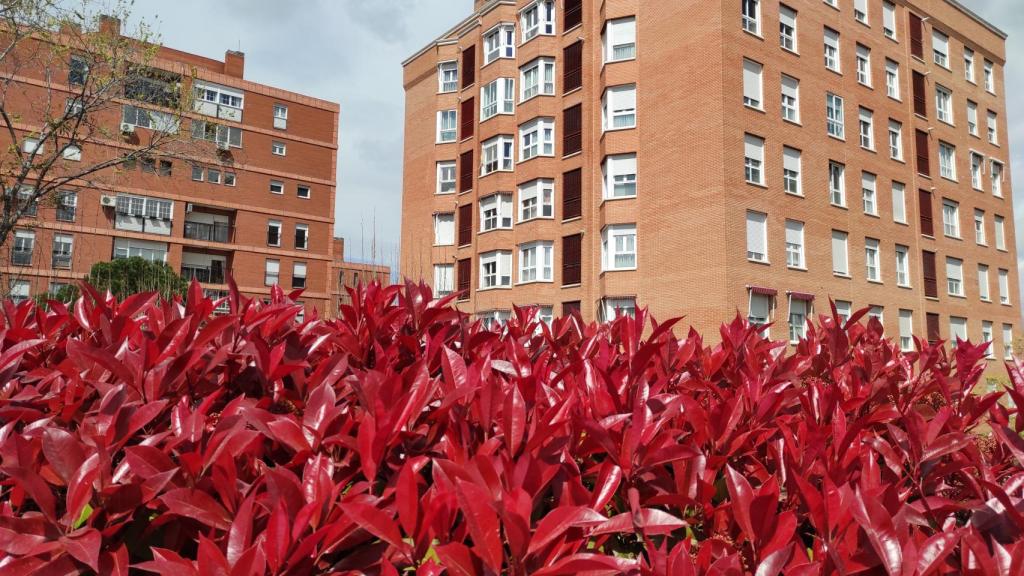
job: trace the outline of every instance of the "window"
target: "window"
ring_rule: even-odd
[[[73,144],[67,144],[62,151],[62,156],[65,160],[72,161],[81,161],[82,157],[82,151],[80,146]]]
[[[438,91],[441,93],[455,92],[458,88],[458,61],[441,62],[438,67],[438,80],[439,86]]]
[[[473,137],[475,126],[475,103],[474,98],[470,97],[462,100],[460,104],[460,114],[461,120],[459,124],[459,138],[463,140]]]
[[[1009,287],[1009,271],[1004,269],[998,269],[998,283],[1000,295],[1000,303],[1002,304],[1009,305],[1011,301]]]
[[[520,144],[520,161],[526,161],[538,156],[554,156],[554,118],[538,118],[524,124],[519,128]]]
[[[484,64],[485,66],[500,58],[515,58],[515,36],[514,25],[505,23],[495,27],[484,35]]]
[[[986,351],[986,358],[994,358],[993,329],[993,323],[990,321],[982,321],[981,335],[982,343],[988,344]]]
[[[28,299],[31,295],[31,289],[30,282],[25,280],[12,280],[9,285],[9,298],[13,303],[18,304]]]
[[[288,107],[282,104],[274,104],[273,109],[273,127],[276,129],[287,129]]]
[[[1003,164],[993,160],[991,163],[990,173],[992,193],[994,197],[1002,197]]]
[[[857,43],[856,48],[856,59],[857,79],[859,83],[869,87],[872,85],[872,79],[870,59],[870,48]]]
[[[634,298],[607,298],[602,301],[601,306],[602,317],[604,321],[611,321],[620,317],[635,317],[636,309],[636,303]]]
[[[515,93],[514,88],[514,78],[499,78],[491,82],[481,88],[481,122],[499,114],[513,114]]]
[[[986,59],[984,62],[984,80],[985,88],[989,93],[995,94],[994,64]]]
[[[514,137],[502,135],[490,139],[484,142],[482,146],[482,158],[481,175],[485,176],[497,171],[512,171],[513,165]]]
[[[438,213],[434,215],[434,246],[447,246],[454,245],[455,235],[455,217],[454,213]]]
[[[893,3],[886,0],[882,2],[883,22],[883,29],[885,37],[896,40],[896,7]]]
[[[923,117],[927,116],[927,100],[925,86],[926,84],[924,75],[916,71],[912,71],[912,86],[914,105],[914,113]]]
[[[280,221],[274,220],[269,220],[267,228],[267,245],[276,247],[281,245],[282,229],[282,225]]]
[[[902,130],[902,125],[900,122],[890,119],[889,124],[889,139],[890,157],[895,160],[903,161]]]
[[[562,182],[563,182],[562,191],[563,204],[562,217],[563,221],[580,217],[582,210],[582,169],[579,168],[563,173]]]
[[[845,165],[830,160],[829,167],[829,180],[830,202],[833,205],[843,207],[846,205],[845,191]]]
[[[898,101],[900,97],[899,64],[893,61],[888,59],[886,61],[886,78],[887,96]]]
[[[1014,352],[1013,353],[1014,342],[1012,325],[1008,324],[1002,324],[1002,333],[1004,353],[1004,358],[1007,360],[1012,360]]]
[[[870,306],[867,316],[868,319],[875,319],[880,323],[884,324],[884,306]]]
[[[456,161],[441,161],[436,163],[437,171],[437,194],[450,194],[456,191]]]
[[[909,264],[909,247],[901,245],[895,245],[896,284],[901,287],[910,287]]]
[[[751,289],[749,293],[748,318],[749,323],[756,326],[763,326],[769,323],[771,319],[771,313],[773,298],[771,294],[761,293]]]
[[[958,346],[960,342],[965,342],[967,339],[967,318],[951,316],[950,319],[950,332],[949,337],[951,345],[954,349]]]
[[[582,104],[577,104],[563,110],[563,157],[582,152]]]
[[[294,289],[302,289],[306,288],[306,279],[307,269],[305,262],[293,262],[292,287]]]
[[[947,257],[946,262],[947,289],[948,295],[964,297],[963,274],[963,261],[957,258]]]
[[[200,182],[204,181],[205,175],[205,170],[202,166],[194,165],[192,167],[192,180]]]
[[[473,214],[474,208],[472,204],[463,204],[458,207],[458,244],[461,246],[467,246],[472,243],[473,235]]]
[[[270,286],[276,285],[279,283],[280,261],[273,259],[267,259],[265,262],[265,285]]]
[[[953,124],[952,101],[952,94],[950,90],[940,85],[936,84],[935,90],[936,92],[936,114],[939,120],[949,124]]]
[[[271,180],[269,184],[269,188],[271,193],[276,194],[284,194],[284,185],[282,182]]]
[[[1004,251],[1006,250],[1005,225],[1003,216],[998,215],[994,215],[995,243],[997,250]]]
[[[806,300],[793,298],[791,294],[789,305],[789,340],[791,344],[796,344],[806,336],[807,319],[809,314],[810,302]]]
[[[796,123],[800,122],[799,97],[799,80],[783,74],[781,82],[781,101],[782,115],[783,119]]]
[[[450,264],[434,264],[434,279],[433,290],[436,297],[441,298],[450,295],[454,290],[454,265]]]
[[[494,251],[480,254],[480,290],[501,287],[511,287],[512,252],[507,251]]]
[[[787,266],[791,268],[802,269],[806,268],[804,252],[804,223],[787,219],[785,226],[786,238]]]
[[[80,86],[85,84],[87,80],[89,71],[89,65],[87,60],[83,57],[76,55],[71,55],[69,62],[68,84],[75,86]]]
[[[983,190],[983,177],[984,157],[975,152],[971,152],[970,156],[971,160],[971,181],[973,189]]]
[[[905,352],[914,350],[913,329],[913,311],[902,309],[899,312],[899,337],[900,349]]]
[[[933,223],[932,194],[929,190],[919,189],[919,203],[920,225],[923,236],[934,236]]]
[[[565,0],[564,4],[563,21],[563,29],[567,31],[582,24],[582,8],[583,0]]]
[[[457,110],[445,110],[438,112],[437,129],[437,143],[444,143],[455,142],[457,138]]]
[[[852,314],[852,303],[848,301],[836,300],[835,302],[835,306],[838,318],[844,323],[848,322]]]
[[[16,230],[15,233],[14,243],[12,248],[11,263],[16,266],[28,266],[32,265],[32,255],[34,250],[35,232],[30,230]]]
[[[840,49],[840,37],[839,32],[826,27],[824,30],[824,62],[827,69],[837,72],[841,72]]]
[[[868,172],[862,172],[862,196],[864,213],[870,215],[877,216],[878,212],[876,187],[877,179],[876,175]]]
[[[763,171],[764,155],[764,139],[750,134],[745,134],[745,178],[748,183],[760,185],[765,185],[765,180]]]
[[[219,184],[221,180],[221,173],[219,170],[209,169],[207,171],[207,179],[209,183]]]
[[[296,189],[296,194],[298,198],[307,199],[311,198],[311,188],[308,186],[298,185]]]
[[[519,186],[519,220],[522,222],[538,218],[553,218],[554,204],[554,180],[548,179],[537,179]]]
[[[563,60],[564,64],[563,77],[563,92],[567,93],[582,86],[583,41],[581,40],[563,49]]]
[[[300,250],[304,250],[308,249],[309,232],[307,224],[295,224],[295,234],[294,241],[295,249]]]
[[[975,54],[973,50],[967,47],[964,47],[964,57],[965,79],[969,82],[974,83],[976,82],[975,75]]]
[[[865,108],[859,108],[859,134],[861,147],[870,150],[874,150],[873,112]]]
[[[540,242],[533,242],[521,245],[519,249],[519,283],[538,282],[553,282],[553,242],[547,241]]]
[[[634,59],[636,55],[636,17],[629,17],[607,21],[603,37],[605,58],[605,63]]]
[[[783,147],[783,173],[784,189],[787,193],[797,195],[802,195],[801,166],[801,151],[787,147]]]
[[[747,260],[763,263],[768,263],[767,242],[767,214],[751,211],[747,211],[746,216],[747,240]]]
[[[880,244],[877,239],[865,238],[865,256],[866,276],[867,280],[875,282],[881,282],[880,261]]]
[[[960,238],[959,217],[959,206],[957,202],[947,199],[943,199],[943,226],[944,236],[955,238]]]
[[[481,232],[485,232],[497,229],[511,229],[513,221],[513,211],[511,194],[494,194],[485,198],[480,201],[481,224]]]
[[[991,144],[999,145],[997,113],[988,110],[987,117],[987,129],[988,139]]]
[[[989,284],[989,269],[987,265],[983,264],[978,264],[978,282],[979,298],[983,301],[989,302],[991,298]]]
[[[785,5],[780,5],[780,46],[785,49],[795,53],[797,50],[797,12]]]
[[[892,185],[892,198],[893,220],[898,223],[907,224],[906,215],[906,211],[905,188],[904,184],[893,180]]]
[[[762,79],[763,65],[748,59],[743,59],[743,102],[745,106],[761,110],[763,95]]]
[[[538,58],[522,68],[520,74],[520,85],[521,89],[520,100],[525,101],[538,95],[554,96],[555,92],[555,61],[551,58]]]
[[[842,231],[832,230],[832,248],[833,270],[834,274],[841,276],[849,276],[848,247],[848,234]]]
[[[603,100],[603,116],[604,130],[612,130],[634,128],[636,124],[636,85],[623,85],[606,88]]]
[[[603,198],[607,199],[636,197],[637,191],[637,165],[636,154],[608,156],[602,166],[603,186]]]
[[[208,122],[199,120],[193,120],[191,124],[192,128],[192,139],[204,140],[215,143],[219,145],[226,145],[232,148],[240,148],[242,145],[242,132],[241,128],[218,125],[212,122]],[[150,112],[151,117],[154,112]],[[174,131],[178,130],[175,126]]]
[[[742,29],[756,35],[760,35],[760,0],[741,0],[742,18]]]
[[[949,39],[947,35],[936,29],[932,30],[932,38],[933,58],[935,63],[945,68],[949,69]]]
[[[923,21],[921,17],[911,12],[909,15],[909,30],[911,55],[923,60],[924,56],[923,45]]]
[[[116,229],[164,235],[170,235],[173,206],[173,202],[169,200],[123,194],[118,194],[116,198],[116,216],[115,225]]]
[[[940,142],[939,147],[940,175],[944,178],[952,180],[956,180],[955,147],[945,142]]]
[[[930,169],[929,148],[929,139],[928,132],[920,130],[916,130],[915,134],[916,142],[916,151],[917,169],[918,173],[927,176],[931,175]]]
[[[602,241],[603,271],[630,270],[637,268],[637,233],[635,224],[622,224],[606,226],[602,232]]]
[[[854,0],[854,18],[859,22],[866,24],[868,24],[868,11],[867,0]]]
[[[162,133],[173,134],[178,133],[180,126],[180,120],[171,114],[154,110],[149,110],[126,104],[122,108],[122,123],[138,127],[148,128]],[[208,124],[213,133],[209,138],[205,138],[206,123],[202,121],[193,121],[193,137],[196,137],[196,128],[200,125],[204,130],[202,138],[212,140],[223,141],[227,140],[228,129],[223,127],[218,128],[215,124]],[[214,138],[222,132],[223,138]],[[240,130],[237,136],[240,140]]]
[[[835,94],[828,93],[826,99],[827,132],[830,136],[841,139],[845,138],[844,122],[843,99]]]
[[[77,193],[72,191],[58,191],[56,198],[56,205],[55,216],[58,221],[73,222],[76,220],[77,199]]]
[[[582,269],[581,265],[582,249],[582,233],[569,236],[562,237],[562,286],[580,285],[581,281],[581,273]]]
[[[967,103],[967,120],[968,132],[973,136],[978,136],[978,108],[975,102],[968,100]]]
[[[985,212],[979,209],[975,209],[974,214],[974,226],[976,239],[976,243],[980,245],[986,245],[985,220]]]
[[[539,35],[553,35],[555,32],[555,4],[554,0],[538,0],[530,5],[522,11],[520,16],[522,32],[522,41],[526,42]]]

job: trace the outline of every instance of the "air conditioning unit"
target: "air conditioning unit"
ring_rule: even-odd
[[[108,207],[116,207],[117,202],[116,201],[116,196],[110,195],[101,195],[100,202],[101,206]]]
[[[227,151],[231,148],[229,142],[225,141],[218,141],[216,144],[218,150],[223,151]]]
[[[133,134],[135,131],[135,125],[128,123],[124,122],[120,124],[120,130],[122,134]]]

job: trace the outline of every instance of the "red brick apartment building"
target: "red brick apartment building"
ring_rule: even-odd
[[[376,281],[386,285],[391,284],[391,268],[385,265],[369,263],[353,262],[344,259],[344,240],[340,238],[335,238],[334,254],[336,259],[333,269],[333,276],[336,280],[333,294],[334,305],[332,309],[336,310],[339,305],[351,303],[351,299],[346,289],[356,287],[360,285]]]
[[[540,305],[545,317],[578,309],[588,319],[602,319],[646,305],[658,319],[681,315],[713,337],[719,324],[739,311],[755,322],[773,321],[772,337],[797,339],[810,316],[825,312],[832,297],[842,314],[867,306],[908,349],[913,338],[992,340],[994,358],[1008,353],[1020,322],[1004,84],[1005,35],[954,0],[477,0],[474,13],[405,62],[406,116],[401,273],[430,280],[437,292],[463,291],[462,309],[500,322],[514,305]]]
[[[226,277],[230,271],[244,294],[266,297],[271,285],[279,283],[286,291],[303,287],[306,308],[333,312],[333,235],[339,105],[244,79],[244,54],[228,50],[223,62],[161,46],[149,66],[160,71],[151,81],[167,83],[167,90],[195,94],[194,106],[172,130],[181,130],[196,148],[196,157],[121,167],[105,175],[102,187],[77,187],[69,191],[53,206],[39,205],[35,215],[25,219],[8,246],[0,270],[9,280],[12,297],[24,299],[85,277],[95,262],[136,255],[165,262],[186,278],[197,278],[211,294],[226,292]],[[161,107],[122,97],[116,110],[109,110],[109,123],[123,138],[82,143],[81,160],[89,162],[131,146],[156,126]],[[17,80],[22,89],[16,98],[43,98],[46,82],[30,70]],[[50,90],[71,92],[69,76],[52,78]],[[26,116],[20,137],[39,129]],[[119,27],[117,20],[106,19],[105,26]]]

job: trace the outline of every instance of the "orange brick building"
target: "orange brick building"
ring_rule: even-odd
[[[473,14],[404,63],[407,100],[401,273],[430,280],[438,291],[464,290],[463,310],[501,321],[513,305],[541,305],[544,316],[577,309],[590,320],[646,306],[660,319],[682,315],[707,334],[738,311],[757,322],[774,321],[773,337],[799,337],[809,316],[825,312],[832,297],[843,314],[867,306],[908,349],[914,337],[993,340],[995,357],[1008,352],[1020,323],[1004,85],[1005,35],[954,0],[729,0],[722,2],[631,0],[478,0]]]
[[[15,299],[52,291],[86,276],[95,262],[136,255],[165,262],[186,278],[197,278],[208,292],[218,294],[227,290],[226,278],[229,271],[245,294],[264,297],[272,284],[279,283],[284,289],[303,288],[305,306],[334,314],[333,236],[339,104],[248,81],[244,75],[244,54],[228,50],[223,62],[161,46],[148,66],[157,71],[151,80],[169,93],[194,94],[194,104],[181,121],[166,129],[156,125],[162,111],[158,104],[124,97],[105,119],[120,138],[82,142],[79,161],[93,162],[137,144],[153,129],[180,130],[191,149],[192,155],[120,167],[102,174],[98,181],[71,187],[54,205],[39,205],[34,215],[21,221],[0,268]],[[32,99],[45,97],[49,80],[53,93],[73,93],[75,66],[71,55],[66,76],[45,80],[30,70],[16,79],[19,90],[8,92],[8,98],[22,98],[28,111]],[[36,131],[31,114],[25,114],[19,138]],[[109,18],[102,21],[107,30],[119,34],[119,22]]]
[[[344,240],[340,238],[334,238],[334,254],[336,258],[333,268],[333,277],[335,282],[333,291],[334,309],[343,304],[351,304],[351,299],[346,289],[356,287],[361,284],[371,283],[375,281],[385,285],[391,284],[391,268],[386,265],[347,261],[344,257]]]

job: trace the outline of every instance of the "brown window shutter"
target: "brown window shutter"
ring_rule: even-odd
[[[582,69],[583,41],[578,41],[564,49],[564,59],[563,93],[582,87]]]
[[[471,46],[462,51],[462,88],[464,89],[475,83],[476,63],[475,50],[475,46]]]
[[[563,198],[562,219],[566,220],[582,216],[582,173],[581,169],[576,169],[563,174],[562,194]]]
[[[472,190],[473,186],[473,179],[475,171],[474,156],[473,149],[460,154],[459,165],[459,170],[460,174],[459,183],[459,192],[462,193]]]
[[[923,23],[922,18],[911,12],[909,15],[909,30],[911,50],[912,55],[923,59],[924,55],[923,48]]]
[[[563,111],[563,156],[565,156],[582,151],[582,104],[578,104]]]
[[[565,0],[564,13],[563,30],[569,30],[578,25],[582,24],[583,0]]]
[[[919,192],[919,208],[921,231],[922,234],[928,236],[934,236],[934,225],[932,201],[932,195],[930,191],[921,189]]]
[[[465,139],[470,138],[474,135],[475,121],[475,98],[468,98],[461,103],[460,118],[460,139]]]
[[[927,313],[926,316],[927,334],[927,338],[930,344],[936,344],[941,338],[939,315],[934,313]]]
[[[916,114],[923,116],[927,116],[927,102],[925,76],[917,71],[913,71],[912,76],[912,87],[914,103],[914,110]]]
[[[472,243],[473,229],[473,204],[467,204],[459,207],[458,218],[458,242],[459,246],[465,246]]]
[[[917,169],[918,173],[926,176],[930,176],[929,154],[928,133],[917,129],[916,134],[916,153]]]
[[[922,259],[925,293],[925,297],[938,298],[938,293],[937,288],[936,257],[935,253],[930,251],[922,251]]]
[[[563,237],[562,252],[562,286],[581,284],[582,233],[574,235]]]
[[[562,303],[562,316],[566,317],[570,316],[575,313],[577,314],[581,312],[581,301],[569,301]]]
[[[459,300],[465,300],[469,298],[471,289],[472,269],[472,259],[460,259],[457,264],[457,291],[460,293]]]

